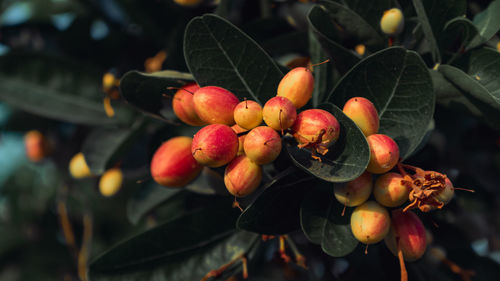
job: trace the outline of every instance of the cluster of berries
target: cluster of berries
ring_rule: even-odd
[[[336,118],[329,112],[319,109],[308,109],[297,114],[297,110],[305,105],[312,97],[314,79],[310,69],[302,67],[297,67],[290,71],[279,83],[276,96],[268,100],[263,107],[255,101],[249,100],[240,101],[234,94],[227,90],[216,86],[199,87],[195,84],[188,84],[178,90],[174,96],[172,104],[177,117],[187,124],[195,126],[206,125],[192,137],[175,137],[162,144],[154,154],[151,164],[151,174],[154,180],[162,185],[172,187],[185,185],[199,174],[203,166],[215,168],[226,165],[224,180],[227,190],[236,197],[243,197],[249,195],[260,185],[262,178],[262,165],[272,163],[279,155],[282,148],[282,135],[292,134],[301,147],[310,149],[314,158],[321,161],[317,154],[326,155],[329,146],[339,138],[340,126]]]

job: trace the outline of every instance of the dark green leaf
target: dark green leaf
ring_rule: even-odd
[[[172,98],[163,96],[167,94],[171,96],[175,94],[176,90],[168,90],[167,87],[180,87],[186,83],[186,82],[193,81],[192,75],[175,71],[167,70],[149,74],[136,71],[130,71],[123,76],[120,81],[120,90],[124,98],[127,102],[148,115],[164,120],[168,115],[167,110],[171,108]]]
[[[467,73],[455,67],[447,65],[443,65],[438,68],[439,72],[443,74],[445,78],[461,91],[466,100],[463,104],[467,106],[474,113],[481,113],[494,127],[498,127],[498,122],[500,118],[500,54],[495,51],[487,49],[474,50],[469,52],[467,57],[461,61],[462,67],[466,69]],[[454,100],[458,102],[461,100]],[[472,103],[473,107],[470,106]]]
[[[230,201],[217,204],[215,200],[213,205],[175,218],[159,226],[131,238],[117,245],[96,259],[90,266],[90,280],[109,280],[106,278],[123,278],[117,280],[124,280],[128,274],[139,274],[135,277],[142,276],[141,280],[151,280],[155,276],[162,277],[162,280],[180,280],[169,275],[177,268],[166,267],[170,263],[179,262],[188,255],[196,253],[204,248],[212,246],[235,233],[234,224],[239,212],[238,210],[231,208]],[[184,281],[193,279],[180,279]],[[192,272],[195,268],[189,268]],[[240,253],[240,248],[236,247]]]
[[[324,95],[329,92],[333,88],[334,84],[334,73],[333,75],[334,68],[333,63],[329,62],[314,67],[314,88],[312,96],[312,103],[313,107],[317,107],[324,99]],[[311,57],[311,62],[316,63],[322,62],[329,58],[329,56],[324,50],[318,41],[310,30],[309,35],[309,50]]]
[[[473,22],[479,32],[479,33],[469,47],[472,48],[478,46],[483,43],[487,41],[495,35],[500,29],[500,0],[496,0],[491,2],[487,9],[478,14],[474,17]]]
[[[95,264],[99,262],[98,259],[90,268],[89,276],[91,281],[106,281],[110,280],[117,281],[133,280],[150,281],[175,281],[200,280],[209,272],[217,269],[233,260],[237,259],[242,255],[251,251],[258,241],[259,237],[255,234],[244,232],[238,232],[230,236],[213,242],[205,246],[185,254],[176,254],[175,259],[152,265],[130,270],[122,270],[102,271],[95,268]],[[242,269],[241,263],[238,261],[233,265],[226,270],[234,274]],[[206,239],[203,235],[200,239]],[[170,241],[172,244],[176,241]]]
[[[335,198],[332,193],[318,192],[311,192],[304,200],[302,204],[300,214],[302,230],[308,239],[313,243],[321,245],[324,252],[332,256],[337,257],[345,256],[354,250],[358,243],[352,233],[350,225],[350,217],[352,210],[350,207],[343,217],[341,215],[343,207]]]
[[[237,222],[237,228],[262,234],[268,234],[272,235],[279,234],[285,234],[300,228],[299,211],[301,202],[304,196],[310,189],[310,185],[318,181],[311,177],[304,176],[301,172],[293,174],[285,173],[287,175],[272,181],[262,188],[265,190],[257,198],[240,216]]]
[[[0,101],[37,115],[69,122],[93,125],[105,125],[124,121],[121,112],[117,112],[117,116],[110,118],[106,116],[102,102],[103,96],[100,87],[101,82],[99,73],[95,70],[84,65],[54,57],[38,54],[8,54],[0,57]]]
[[[356,178],[363,173],[367,166],[370,158],[369,148],[366,139],[361,131],[350,118],[345,115],[339,108],[332,104],[324,104],[319,107],[328,111],[334,115],[340,124],[340,136],[336,143],[330,146],[327,154],[321,157],[321,162],[312,158],[311,153],[308,149],[299,149],[296,142],[290,138],[284,143],[290,156],[295,164],[307,172],[323,180],[331,182],[344,182],[352,180]]]
[[[345,33],[341,35],[352,37],[359,43],[361,43],[372,49],[379,49],[384,47],[384,38],[378,33],[376,29],[367,22],[359,15],[355,12],[347,7],[335,2],[326,0],[317,1],[323,9],[327,12],[330,17],[331,21],[339,25]],[[330,28],[333,29],[335,25],[331,24]],[[326,25],[324,29],[328,28]]]
[[[328,54],[332,61],[331,61],[329,65],[323,65],[315,67],[315,75],[317,76],[316,70],[320,67],[320,75],[325,75],[321,73],[324,68],[331,68],[330,64],[332,64],[342,73],[346,72],[360,60],[352,51],[347,49],[337,42],[334,33],[334,26],[330,19],[327,12],[319,6],[314,6],[308,14],[308,19],[310,26],[310,33],[314,34],[317,40]],[[313,52],[315,50],[310,50],[312,56],[320,50]],[[316,105],[324,100],[321,98],[317,101]],[[319,89],[322,91],[327,89]],[[311,42],[314,39],[310,38]]]
[[[175,198],[182,197],[182,190],[177,188],[169,188],[161,186],[151,181],[150,183],[140,187],[131,199],[127,202],[127,216],[129,220],[132,224],[137,224],[141,218],[150,212],[156,207],[165,202],[174,201],[180,201]],[[167,203],[170,205],[173,205],[174,209],[179,209],[178,204]]]
[[[83,145],[82,150],[83,154],[92,174],[99,175],[103,173],[118,160],[121,155],[127,151],[127,150],[141,134],[143,127],[142,121],[139,121],[129,129],[117,128],[106,128],[106,127],[94,129],[86,139]]]
[[[229,22],[215,15],[208,14],[201,17],[194,18],[188,25],[185,32],[184,45],[184,51],[187,65],[199,85],[204,86],[211,85],[218,86],[228,89],[240,98],[251,98],[259,102],[264,102],[275,95],[277,87],[283,75],[273,60],[248,36]]]
[[[365,97],[373,102],[379,114],[380,120],[380,133],[390,136],[397,142],[400,150],[400,156],[404,159],[410,155],[420,143],[426,132],[434,112],[435,97],[431,78],[423,61],[417,53],[398,47],[394,47],[376,53],[363,60],[342,78],[330,95],[328,99],[341,107],[349,99],[355,96]]]
[[[435,35],[427,14],[423,4],[421,0],[412,0],[416,12],[424,34],[425,38],[430,46],[430,50],[432,58],[435,63],[441,63],[441,57]]]
[[[204,194],[216,194],[229,195],[229,194],[225,186],[223,176],[216,171],[205,166],[202,171],[198,177],[194,180],[188,184],[187,184],[185,188],[190,191],[197,193]]]
[[[359,0],[351,0],[347,1],[341,1],[352,10],[362,17],[367,22],[376,30],[380,30],[380,20],[383,14],[383,12],[391,8],[393,4],[391,0],[375,0],[371,1]]]
[[[447,22],[444,28],[443,33],[439,41],[441,49],[443,52],[443,56],[451,57],[450,61],[454,60],[457,56],[461,54],[477,35],[478,31],[472,22],[467,19],[463,17],[457,17]]]

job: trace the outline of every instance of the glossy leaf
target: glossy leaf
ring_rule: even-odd
[[[332,193],[318,192],[311,192],[303,201],[300,212],[301,224],[302,229],[307,238],[312,242],[321,246],[324,252],[331,256],[338,257],[344,256],[352,252],[358,244],[358,240],[353,236],[350,225],[350,218],[352,211],[350,207],[342,217],[341,215],[343,207],[335,198]]]
[[[110,118],[106,116],[102,100],[104,95],[99,87],[101,78],[99,73],[93,68],[71,61],[45,55],[32,53],[12,53],[0,57],[0,101],[28,112],[45,117],[75,123],[93,125],[100,125],[113,124],[124,121],[124,116],[118,111],[116,117]]]
[[[83,154],[92,174],[99,175],[103,173],[115,163],[127,150],[141,134],[143,127],[141,120],[130,128],[126,129],[120,128],[108,128],[106,127],[94,129],[87,137],[83,145],[82,150]]]
[[[129,280],[133,277],[143,280],[193,280],[193,278],[180,279],[178,275],[201,274],[200,278],[210,270],[217,268],[243,252],[253,243],[251,236],[232,244],[225,244],[223,240],[231,241],[231,235],[235,233],[234,223],[239,211],[231,208],[230,204],[217,204],[215,200],[212,206],[177,217],[163,224],[124,241],[99,257],[91,264],[89,270],[90,280]],[[205,252],[211,248],[216,250],[219,243],[226,249],[227,255],[216,258],[211,255],[211,251]],[[188,263],[192,259],[202,261],[207,268],[200,268],[188,266],[184,267],[180,265]]]
[[[327,0],[321,0],[317,2],[328,14],[331,20],[340,26],[345,34],[343,34],[354,38],[358,42],[366,45],[368,48],[379,49],[384,47],[384,38],[378,33],[376,29],[355,12],[342,4]],[[331,28],[334,28],[332,23]]]
[[[310,33],[314,34],[317,40],[328,54],[331,60],[329,64],[333,64],[342,74],[346,72],[360,60],[352,51],[347,49],[338,42],[334,32],[334,25],[326,11],[319,6],[314,6],[308,14],[308,19],[310,26]],[[327,67],[327,66],[322,65],[315,68],[315,75],[317,68],[323,69]],[[316,105],[320,103],[323,99],[321,97]],[[320,89],[323,91],[327,89]]]
[[[474,25],[476,26],[479,33],[471,44],[470,48],[476,47],[492,38],[500,29],[500,0],[496,0],[491,2],[487,8],[483,11],[475,16],[473,20]]]
[[[211,85],[218,86],[228,89],[241,99],[250,98],[262,103],[275,96],[277,87],[283,75],[275,63],[256,42],[228,21],[216,15],[209,14],[194,18],[188,25],[185,32],[184,45],[184,53],[188,67],[200,86]]]
[[[276,235],[274,234],[285,234],[300,228],[299,215],[300,205],[304,196],[310,189],[310,185],[317,181],[314,178],[305,176],[301,173],[294,173],[283,177],[279,177],[261,188],[265,189],[250,206],[247,207],[237,220],[237,228],[262,234]]]
[[[373,102],[379,114],[380,120],[380,133],[388,135],[397,142],[400,150],[400,156],[404,159],[411,154],[423,139],[434,112],[435,97],[433,91],[432,81],[425,64],[417,53],[398,47],[394,47],[376,53],[363,60],[342,78],[330,95],[328,100],[342,107],[346,101],[352,97],[357,96],[364,97]]]
[[[130,71],[123,76],[120,81],[120,90],[122,95],[127,102],[136,108],[149,115],[164,120],[169,118],[168,109],[171,108],[172,98],[176,91],[175,89],[169,90],[168,87],[180,87],[186,83],[193,81],[193,77],[188,73],[167,70],[149,74],[136,71]],[[166,97],[165,95],[169,95],[171,97]]]
[[[178,254],[174,257],[163,262],[151,262],[151,265],[145,266],[137,269],[127,270],[121,270],[101,271],[95,269],[95,265],[91,265],[89,275],[91,281],[106,281],[110,280],[117,281],[133,280],[154,281],[171,281],[200,280],[211,271],[216,269],[234,260],[237,260],[234,265],[230,266],[224,273],[229,272],[233,274],[242,270],[241,262],[237,259],[242,255],[252,250],[258,242],[259,237],[254,234],[246,232],[237,232],[229,236],[211,243],[206,246],[193,249],[194,251],[184,254]],[[97,259],[96,263],[100,262]]]
[[[161,204],[170,200],[175,200],[176,198],[183,197],[182,190],[174,188],[167,188],[159,185],[151,181],[150,183],[140,186],[133,196],[130,199],[127,204],[127,216],[129,220],[132,224],[137,224],[140,220],[143,217]],[[168,205],[173,205],[176,210],[179,206],[176,203]]]
[[[333,114],[340,124],[340,136],[336,143],[330,146],[327,154],[323,156],[319,155],[322,161],[321,162],[312,158],[311,152],[307,149],[302,149],[298,148],[296,141],[290,138],[286,140],[285,146],[294,164],[309,173],[323,180],[331,182],[346,182],[354,179],[363,173],[368,164],[370,155],[367,142],[363,134],[353,121],[343,113],[341,109],[332,104],[324,104],[319,107]]]

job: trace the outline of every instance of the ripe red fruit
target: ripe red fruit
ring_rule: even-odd
[[[178,90],[174,96],[172,102],[172,106],[175,113],[178,118],[185,123],[192,126],[200,126],[208,124],[199,118],[194,108],[193,95],[200,87],[195,83],[190,83],[183,86]]]
[[[392,211],[392,222],[390,231],[385,240],[386,245],[393,254],[397,256],[397,249],[398,243],[403,255],[404,260],[409,261],[413,261],[422,257],[425,252],[427,244],[425,227],[419,217],[411,211],[404,212],[400,209]]]
[[[404,177],[400,174],[391,172],[381,176],[376,180],[375,185],[373,191],[376,201],[382,205],[388,207],[397,207],[401,205],[408,200],[410,190],[406,186],[403,181]]]
[[[351,218],[351,229],[356,239],[365,244],[373,244],[382,240],[388,234],[390,227],[390,218],[387,209],[374,201],[368,201],[354,209]]]
[[[246,156],[242,155],[237,157],[231,161],[225,170],[224,178],[224,182],[227,189],[231,194],[237,197],[243,197],[248,195],[252,193],[260,184],[262,180],[262,167],[259,165],[253,162]]]
[[[364,135],[367,136],[378,133],[379,127],[379,117],[376,109],[372,102],[365,98],[361,97],[355,97],[348,100],[345,104],[343,110],[344,114],[345,114],[354,121],[356,125],[360,128]]]
[[[150,169],[152,177],[158,184],[170,187],[181,187],[185,185],[195,178],[201,171],[202,167],[193,157],[191,151],[191,147],[193,139],[189,137],[179,136],[170,139],[162,144],[155,152],[152,159]]]
[[[334,195],[338,201],[346,206],[351,207],[358,206],[365,202],[369,197],[371,193],[373,185],[372,176],[371,174],[365,171],[362,175],[352,181],[342,184],[335,185],[334,190]]]
[[[281,139],[278,133],[273,129],[269,127],[265,126],[260,126],[251,130],[247,135],[245,139],[244,146],[244,150],[246,155],[254,162],[261,165],[267,164],[273,162],[279,155],[281,151],[282,147]]]
[[[311,71],[304,67],[296,67],[290,71],[283,77],[278,86],[277,92],[277,96],[285,97],[291,101],[297,109],[303,107],[311,99],[314,85],[314,78]]]
[[[194,108],[200,119],[209,124],[224,124],[230,126],[235,124],[233,112],[239,101],[237,97],[232,93],[224,88],[213,86],[207,86],[201,88],[195,92],[193,96]]]
[[[220,124],[213,124],[204,127],[195,134],[191,149],[192,154],[198,163],[211,167],[220,167],[230,162],[236,155],[238,151],[238,137],[231,127]]]
[[[336,118],[330,113],[321,109],[310,109],[302,112],[298,115],[296,120],[291,129],[294,137],[299,144],[300,148],[306,147],[311,149],[313,153],[313,158],[318,158],[314,156],[316,152],[324,155],[328,151],[328,147],[338,139],[340,131],[340,126]]]
[[[243,135],[238,136],[238,144],[239,142],[237,156],[245,154],[244,149],[244,143],[246,135],[247,134],[243,134]],[[249,131],[245,129],[240,127],[240,126],[236,124],[231,127],[236,134],[237,134]]]
[[[387,172],[393,168],[397,163],[399,159],[399,148],[397,144],[393,139],[386,135],[380,134],[374,134],[367,137],[367,141],[369,145],[370,149],[370,160],[368,165],[367,170],[368,171],[375,174],[381,174]]]
[[[263,108],[263,117],[264,121],[267,125],[275,130],[280,131],[286,130],[292,126],[296,119],[297,115],[295,107],[291,101],[284,97],[273,97],[267,101]]]
[[[234,112],[234,119],[237,124],[241,127],[245,129],[250,130],[260,125],[263,119],[262,114],[262,107],[257,102],[249,100],[244,100],[246,101],[241,102],[235,107]]]

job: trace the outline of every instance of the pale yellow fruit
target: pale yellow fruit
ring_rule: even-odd
[[[102,195],[108,197],[113,195],[117,193],[120,189],[122,185],[123,181],[123,174],[121,170],[117,168],[112,168],[105,172],[101,177],[99,183],[99,189]]]
[[[384,12],[384,13],[380,21],[380,27],[383,33],[392,36],[398,35],[403,30],[404,24],[404,18],[403,14],[401,10],[397,8],[393,8]]]
[[[86,177],[90,177],[91,173],[86,161],[82,152],[80,152],[75,155],[74,155],[70,161],[69,166],[69,171],[72,177],[76,179],[84,178]]]

